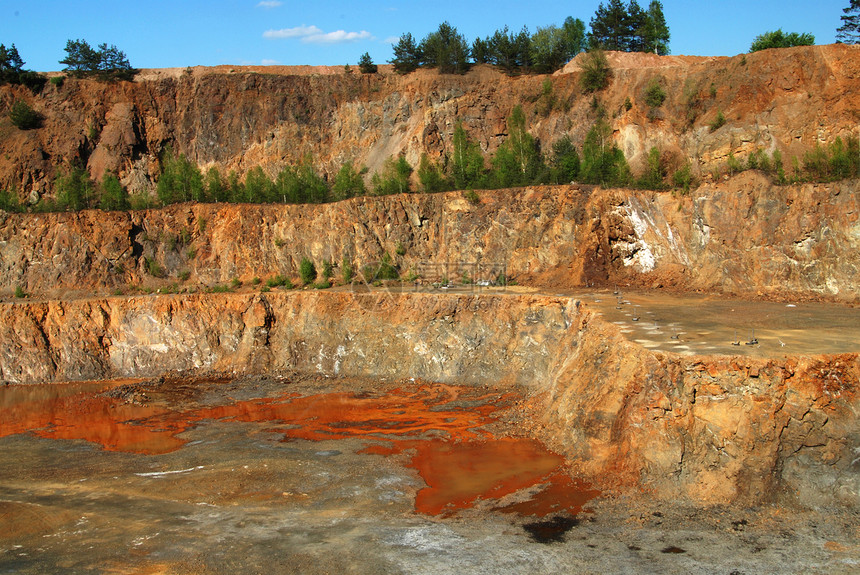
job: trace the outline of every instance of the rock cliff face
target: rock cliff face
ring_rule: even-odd
[[[387,70],[377,76],[298,68],[228,68],[146,71],[135,82],[105,83],[68,79],[60,86],[48,84],[39,96],[9,85],[0,89],[0,187],[14,189],[23,199],[35,194],[50,194],[55,173],[75,163],[85,165],[96,181],[107,171],[116,172],[131,192],[151,191],[160,169],[158,155],[168,146],[203,166],[213,165],[242,174],[258,164],[273,176],[283,167],[310,157],[319,170],[332,177],[346,160],[377,170],[387,157],[402,153],[416,167],[422,153],[439,160],[450,150],[454,125],[460,120],[486,153],[492,153],[506,137],[506,119],[515,105],[524,105],[530,129],[546,149],[565,133],[580,144],[596,118],[593,103],[598,100],[612,120],[613,136],[635,169],[643,166],[648,150],[656,145],[678,164],[689,159],[697,173],[705,175],[724,163],[730,152],[742,157],[757,148],[782,151],[787,162],[822,142],[857,134],[856,110],[860,109],[860,53],[856,46],[833,45],[767,51],[730,58],[660,57],[648,54],[610,54],[613,76],[610,87],[594,99],[580,90],[578,59],[553,76],[507,77],[488,67],[479,67],[464,76],[441,75],[427,70],[400,77]],[[6,112],[17,98],[28,101],[45,119],[41,130],[20,131],[13,127]],[[652,79],[660,82],[668,96],[664,104],[654,110],[645,104],[644,92]],[[714,131],[708,127],[721,112],[728,122]]]
[[[604,322],[572,298],[504,294],[486,295],[354,293],[332,292],[218,294],[75,300],[0,305],[0,378],[23,383],[91,378],[156,376],[168,371],[216,371],[240,374],[280,373],[291,370],[337,375],[424,379],[464,384],[524,387],[531,398],[525,408],[544,436],[570,457],[577,471],[605,485],[639,485],[663,498],[684,497],[707,503],[738,501],[754,503],[794,496],[807,503],[860,504],[856,456],[860,435],[856,420],[860,363],[857,354],[769,360],[738,358],[686,358],[648,351],[623,339],[615,326]]]
[[[0,355],[0,379],[16,383],[162,375],[166,372],[257,374],[292,371],[511,386],[527,389],[522,421],[570,457],[580,472],[602,484],[642,487],[663,498],[685,497],[708,503],[786,500],[859,506],[858,354],[757,360],[728,357],[686,357],[646,350],[571,298],[488,292],[463,295],[341,288],[325,291],[199,293],[204,287],[283,274],[295,278],[302,257],[360,270],[390,256],[403,274],[414,273],[419,281],[495,279],[500,273],[552,293],[555,288],[613,284],[758,296],[860,301],[860,211],[856,181],[776,187],[754,171],[716,182],[706,176],[731,153],[781,149],[786,160],[837,136],[856,135],[860,72],[857,46],[822,46],[713,59],[612,54],[613,81],[595,103],[606,108],[617,141],[635,166],[655,144],[679,162],[690,160],[706,182],[688,196],[572,185],[485,192],[475,204],[459,193],[361,198],[329,205],[178,205],[152,211],[0,215]],[[103,84],[69,79],[37,96],[16,87],[0,87],[0,187],[13,188],[22,198],[49,195],[56,171],[81,162],[96,179],[113,170],[132,191],[152,192],[160,155],[167,145],[202,165],[243,172],[258,164],[271,174],[308,156],[329,176],[347,159],[374,169],[391,155],[444,157],[456,122],[460,120],[488,153],[506,138],[505,119],[515,104],[525,105],[531,130],[545,146],[566,133],[579,143],[595,119],[591,96],[582,96],[576,60],[557,75],[509,78],[483,66],[462,77],[423,71],[408,75],[349,76],[330,70],[228,69],[146,72],[134,83]],[[18,131],[4,114],[15,99],[27,99],[46,119],[41,130]],[[643,91],[656,78],[669,96],[660,109],[645,107]],[[729,120],[719,130],[708,127],[719,111]],[[134,295],[149,290],[181,291],[179,295]],[[16,287],[33,297],[10,301]]]
[[[741,294],[857,301],[860,296],[860,210],[856,181],[831,184],[775,187],[754,173],[745,173],[728,181],[703,185],[690,197],[675,197],[670,194],[564,186],[480,193],[481,203],[472,205],[459,193],[360,198],[334,204],[298,206],[178,205],[163,209],[129,213],[92,211],[63,214],[0,214],[0,284],[7,295],[19,285],[30,293],[58,296],[73,292],[86,295],[141,284],[159,288],[172,283],[208,285],[285,274],[297,279],[297,268],[303,256],[341,266],[345,257],[357,270],[390,255],[404,275],[413,272],[423,280],[495,279],[500,272],[532,285],[569,288],[588,284],[658,286]]]

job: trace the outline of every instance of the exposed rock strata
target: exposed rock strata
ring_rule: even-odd
[[[760,502],[793,496],[809,503],[860,504],[857,453],[860,437],[857,420],[860,361],[857,354],[765,360],[724,357],[684,357],[648,351],[623,339],[615,326],[605,323],[571,298],[516,295],[454,295],[329,292],[273,293],[156,296],[0,305],[0,373],[6,381],[27,383],[76,379],[159,375],[169,370],[212,370],[245,374],[298,370],[317,373],[399,378],[412,377],[444,382],[524,386],[531,396],[530,408],[543,425],[541,433],[570,457],[580,472],[604,484],[639,485],[661,497],[688,497],[699,502]]]
[[[310,156],[318,169],[332,178],[345,160],[377,170],[389,156],[402,154],[416,167],[423,152],[437,160],[450,153],[454,125],[460,120],[486,153],[493,153],[508,134],[505,120],[515,105],[524,105],[531,132],[546,150],[565,133],[580,144],[595,120],[593,96],[581,92],[577,59],[555,75],[510,77],[483,65],[463,76],[438,74],[435,70],[423,70],[402,77],[385,68],[379,75],[345,74],[343,70],[309,70],[279,67],[190,69],[183,71],[147,71],[134,82],[103,83],[69,78],[59,87],[49,83],[38,97],[19,87],[0,87],[0,188],[16,189],[22,200],[34,193],[52,195],[54,175],[72,164],[84,165],[97,182],[107,170],[116,173],[132,192],[151,191],[160,169],[159,156],[168,146],[204,167],[213,165],[242,174],[259,164],[271,175]],[[597,95],[613,126],[613,137],[636,170],[643,166],[650,147],[660,147],[674,168],[689,160],[696,172],[706,176],[725,163],[730,152],[742,158],[757,148],[782,151],[786,166],[819,143],[857,134],[856,110],[860,109],[860,60],[857,46],[833,45],[766,51],[729,58],[660,57],[646,54],[609,54],[614,76],[608,89]],[[5,113],[16,99],[27,100],[45,119],[41,130],[20,131],[13,127]],[[645,105],[645,88],[656,78],[668,96],[658,109]],[[728,122],[716,131],[708,127],[721,112]],[[544,81],[552,82],[552,91],[545,94]]]
[[[612,283],[742,294],[857,301],[860,296],[860,209],[856,181],[776,187],[756,173],[745,173],[728,181],[700,186],[689,198],[669,194],[572,186],[541,187],[480,193],[481,203],[475,206],[458,193],[361,198],[327,205],[178,205],[159,210],[126,213],[93,211],[36,215],[0,213],[0,296],[20,286],[29,293],[62,296],[66,291],[90,294],[141,284],[159,288],[172,283],[209,285],[283,274],[296,278],[302,257],[339,266],[346,257],[357,271],[389,254],[405,275],[413,271],[424,281],[494,278],[501,272],[532,285],[569,287]],[[157,263],[165,278],[154,278],[146,260]]]

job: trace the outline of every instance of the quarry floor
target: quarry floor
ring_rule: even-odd
[[[605,320],[617,325],[626,338],[650,349],[685,355],[736,355],[754,357],[781,357],[787,355],[808,355],[850,353],[860,350],[860,306],[822,301],[774,301],[718,295],[689,293],[676,293],[660,290],[629,290],[625,288],[555,289],[522,286],[488,287],[456,284],[445,288],[421,286],[415,287],[373,288],[389,293],[394,302],[399,295],[420,292],[470,295],[529,294],[569,297],[581,302],[588,308],[598,312]]]
[[[697,508],[655,502],[646,495],[621,497],[575,480],[576,471],[528,435],[518,406],[523,398],[505,389],[459,387],[411,381],[385,381],[293,375],[239,380],[132,381],[0,388],[4,417],[0,427],[0,573],[852,573],[860,562],[860,515],[844,509],[803,509],[799,507]]]

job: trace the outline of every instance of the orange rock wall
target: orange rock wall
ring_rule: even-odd
[[[658,146],[674,169],[688,160],[703,178],[724,165],[730,152],[741,158],[756,149],[781,150],[787,168],[815,145],[858,134],[856,110],[860,109],[860,67],[857,46],[833,45],[766,51],[729,58],[702,58],[610,53],[613,77],[609,87],[595,96],[581,92],[578,59],[554,75],[507,76],[483,65],[463,76],[438,74],[435,70],[422,70],[402,77],[385,68],[377,75],[346,74],[339,70],[300,70],[282,67],[228,67],[146,71],[134,82],[103,83],[69,78],[59,87],[49,83],[38,96],[21,87],[0,86],[0,187],[14,189],[23,200],[53,194],[54,175],[74,164],[85,166],[97,182],[107,170],[116,173],[131,192],[152,192],[160,169],[159,156],[168,146],[205,168],[214,164],[225,174],[235,169],[240,176],[258,164],[271,175],[308,157],[330,179],[347,160],[376,172],[389,156],[401,154],[416,168],[423,153],[440,162],[451,153],[454,125],[460,121],[488,156],[507,138],[506,119],[516,105],[524,106],[530,131],[547,151],[564,134],[580,145],[596,119],[595,106],[603,108],[613,128],[613,138],[636,171],[644,167],[649,148]],[[42,129],[22,131],[13,127],[6,112],[18,98],[26,101],[45,118]],[[645,104],[645,91],[651,81],[658,80],[668,96],[662,106],[654,109]],[[720,112],[727,124],[716,131],[708,128]],[[544,82],[551,82],[552,90],[545,95]]]
[[[528,394],[522,422],[569,457],[576,471],[608,487],[644,489],[662,498],[687,498],[704,503],[755,503],[796,498],[802,503],[859,505],[856,453],[860,440],[857,418],[860,360],[856,354],[759,360],[727,357],[684,357],[648,351],[623,339],[617,330],[571,298],[508,294],[470,295],[323,292],[184,295],[0,304],[0,379],[18,383],[125,377],[154,377],[166,372],[248,374],[303,372],[396,379],[414,378],[470,385],[517,386]]]
[[[664,193],[563,186],[480,192],[481,203],[472,205],[460,193],[399,195],[380,198],[360,198],[327,205],[177,205],[163,209],[128,213],[91,211],[63,214],[0,214],[0,295],[10,295],[18,285],[28,293],[57,297],[102,294],[136,285],[158,289],[172,285],[184,289],[228,283],[235,277],[246,283],[284,273],[297,282],[300,259],[311,258],[320,270],[324,261],[333,262],[337,280],[345,257],[357,272],[388,254],[404,276],[414,273],[425,283],[442,279],[494,279],[502,272],[522,283],[548,288],[615,284],[791,298],[821,298],[856,302],[860,296],[860,207],[856,181],[816,185],[773,187],[761,176],[747,172],[728,181],[704,185],[687,198]],[[147,261],[158,263],[164,277],[155,277]]]

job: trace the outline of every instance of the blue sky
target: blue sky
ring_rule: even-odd
[[[53,0],[0,0],[0,43],[16,45],[28,69],[43,71],[59,70],[67,39],[84,39],[94,46],[101,43],[114,44],[125,52],[134,67],[148,68],[205,65],[282,64],[341,65],[355,62],[366,50],[377,64],[392,58],[391,42],[407,31],[419,40],[447,20],[470,40],[486,36],[507,24],[514,31],[526,25],[532,33],[539,26],[560,25],[567,16],[579,17],[588,24],[600,1],[495,0],[491,2],[439,0],[424,2],[394,0],[344,1],[245,0],[101,1]],[[818,44],[833,43],[846,0],[786,0],[701,2],[676,0],[662,0],[671,35],[670,49],[673,54],[708,55],[733,55],[747,51],[755,35],[780,28],[787,32],[813,33]],[[649,0],[638,0],[644,8]]]

